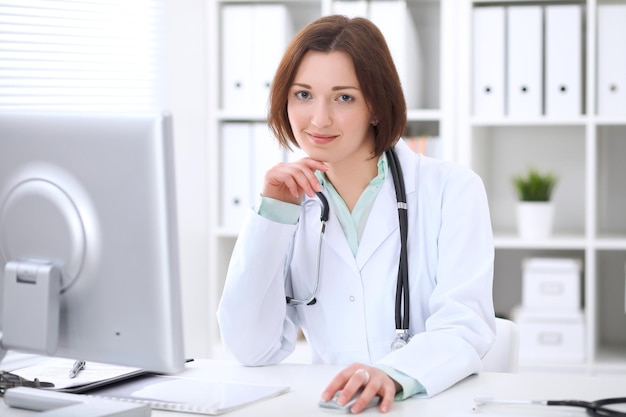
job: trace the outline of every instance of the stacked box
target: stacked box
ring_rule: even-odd
[[[579,259],[561,258],[528,258],[523,261],[522,292],[522,304],[514,313],[513,319],[518,325],[520,340],[520,361],[583,361],[585,357],[585,329],[581,298],[581,263]]]

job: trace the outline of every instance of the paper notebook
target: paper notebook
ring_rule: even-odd
[[[88,391],[84,394],[97,397],[149,404],[152,409],[176,411],[208,415],[219,415],[238,408],[266,399],[278,396],[285,393],[289,390],[289,386],[264,385],[217,381],[157,375],[140,376],[128,381]]]

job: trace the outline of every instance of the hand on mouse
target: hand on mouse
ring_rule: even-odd
[[[377,368],[357,363],[354,363],[343,370],[333,378],[322,394],[322,400],[326,401],[330,400],[337,391],[343,391],[337,400],[337,404],[344,405],[349,401],[359,389],[362,389],[361,395],[350,409],[351,413],[356,414],[361,412],[365,406],[374,396],[378,395],[382,398],[379,407],[380,412],[385,413],[389,411],[393,403],[397,388],[396,382],[384,372]]]

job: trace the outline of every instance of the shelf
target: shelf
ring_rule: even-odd
[[[583,250],[587,247],[587,242],[586,238],[579,235],[556,235],[547,239],[537,240],[532,240],[522,239],[514,234],[494,234],[494,244],[497,249],[536,249],[567,250]]]
[[[441,111],[437,109],[411,109],[407,111],[407,119],[409,122],[414,121],[439,121],[441,118]]]
[[[218,119],[223,122],[262,122],[266,121],[266,114],[252,112],[246,113],[220,110],[217,114]],[[442,118],[440,109],[409,109],[407,112],[407,118],[408,122],[431,121],[437,122]]]
[[[623,185],[626,169],[622,161],[626,151],[626,115],[606,116],[595,114],[597,95],[597,22],[589,19],[596,16],[597,6],[608,1],[550,0],[406,0],[410,16],[417,29],[415,35],[420,47],[418,67],[410,67],[423,80],[414,95],[420,97],[407,108],[407,137],[438,137],[437,143],[451,159],[471,167],[483,180],[489,201],[496,253],[494,265],[494,304],[497,312],[507,314],[521,302],[522,262],[528,257],[572,257],[584,262],[581,293],[586,312],[586,359],[579,362],[544,362],[520,363],[520,370],[584,373],[626,373],[626,327],[624,271],[626,260],[626,191]],[[583,114],[570,117],[549,116],[527,117],[478,117],[471,114],[472,7],[531,5],[582,4],[583,10],[585,45],[583,63]],[[517,199],[510,180],[512,176],[532,166],[540,170],[551,170],[560,177],[554,194],[555,212],[554,233],[549,239],[531,240],[518,238],[515,218]],[[220,227],[216,208],[211,233],[215,249],[212,267],[218,291],[221,287],[238,231],[236,227]],[[297,27],[320,15],[332,12],[333,0],[259,0],[260,3],[287,5]],[[264,123],[267,116],[260,106],[247,113],[216,109],[211,114],[212,137],[218,137],[220,125],[228,123]],[[258,2],[251,0],[218,0],[217,5]],[[217,161],[220,146],[214,145],[212,159]],[[221,177],[217,169],[214,176],[217,189]],[[218,48],[211,58],[219,62]]]
[[[458,82],[465,105],[461,158],[482,177],[488,195],[496,250],[494,284],[494,303],[497,311],[507,313],[521,301],[523,276],[521,264],[527,257],[573,257],[585,262],[581,277],[581,300],[586,310],[585,335],[586,359],[580,363],[544,362],[520,363],[520,369],[565,372],[605,372],[626,373],[626,284],[625,280],[626,242],[626,191],[624,184],[626,169],[623,158],[626,153],[626,113],[619,107],[603,110],[606,115],[597,114],[601,70],[600,54],[611,55],[599,33],[599,7],[608,3],[626,4],[626,0],[570,1],[566,0],[470,0],[459,37],[470,37],[461,49],[466,61],[460,67],[484,69],[471,60],[478,56],[472,52],[472,38],[474,10],[496,6],[500,7],[534,5],[544,6],[541,53],[543,76],[543,113],[547,108],[547,78],[550,50],[547,36],[549,25],[547,6],[576,4],[582,6],[574,24],[582,24],[577,28],[582,35],[581,77],[576,86],[580,92],[582,114],[566,117],[545,115],[524,117],[494,116],[476,116],[472,113],[474,78],[472,73],[462,75]],[[555,207],[554,234],[548,239],[530,241],[519,238],[516,232],[516,197],[511,189],[510,177],[530,167],[553,172],[560,178],[553,197]],[[500,29],[500,14],[494,12],[495,26]],[[572,28],[564,20],[561,34]],[[504,60],[508,59],[508,43],[504,42]],[[508,88],[507,69],[505,64],[504,89]],[[511,16],[505,11],[504,19]]]
[[[583,116],[575,118],[553,118],[549,117],[529,118],[510,118],[506,117],[502,118],[471,118],[470,123],[473,126],[478,127],[501,126],[583,126],[591,120],[589,117]]]
[[[594,245],[595,249],[600,250],[622,250],[626,251],[626,236],[617,236],[613,237],[605,236],[601,236],[595,239]]]
[[[624,117],[611,117],[597,116],[592,119],[593,122],[599,126],[621,126],[626,127],[626,116]]]
[[[478,6],[497,5],[523,4],[556,4],[560,3],[571,4],[582,4],[586,3],[582,0],[473,0],[473,3]]]
[[[221,109],[217,114],[217,119],[222,122],[266,122],[266,114],[251,112],[248,113],[223,111]]]
[[[317,6],[320,4],[320,0],[220,0],[220,3],[225,4],[250,4],[251,2],[263,4],[265,3],[268,4],[285,4],[308,5],[313,5]]]

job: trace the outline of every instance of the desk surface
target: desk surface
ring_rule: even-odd
[[[485,373],[468,377],[448,390],[432,398],[414,398],[395,403],[388,416],[426,416],[430,417],[447,416],[463,417],[471,415],[475,397],[491,397],[499,399],[572,399],[593,400],[602,398],[626,396],[626,375],[604,376],[593,376],[562,374],[544,374],[528,373],[512,374]],[[284,364],[268,367],[249,368],[229,361],[197,360],[187,365],[189,377],[213,380],[282,385],[289,385],[292,389],[287,393],[228,413],[224,416],[241,417],[319,416],[328,417],[337,413],[320,409],[317,405],[321,392],[340,367],[299,364]],[[584,416],[584,411],[568,408],[537,406],[522,407],[516,406],[487,406],[477,415],[553,416],[557,415]],[[28,411],[9,408],[0,400],[0,415],[4,417],[23,417],[37,414]],[[151,416],[158,417],[193,416],[193,414],[154,410]],[[376,408],[365,411],[362,415],[381,415]]]

